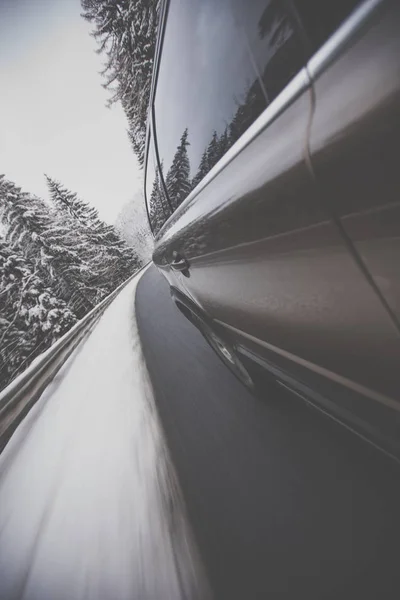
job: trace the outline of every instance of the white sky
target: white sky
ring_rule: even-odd
[[[104,219],[112,222],[124,204],[140,189],[142,176],[127,137],[125,116],[119,105],[107,110],[105,106],[109,93],[101,87],[102,79],[99,73],[103,59],[95,53],[96,41],[89,35],[90,27],[80,15],[81,9],[79,0],[0,0],[0,171],[26,191],[48,197],[43,172],[59,180],[86,201],[96,206]]]

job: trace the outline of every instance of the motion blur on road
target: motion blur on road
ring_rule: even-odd
[[[400,532],[398,467],[376,450],[302,403],[270,380],[258,397],[252,396],[225,367],[197,331],[173,305],[165,279],[152,266],[132,281],[109,307],[88,339],[79,346],[11,438],[0,458],[0,598],[34,600],[206,599],[311,598],[397,598],[400,591],[396,549]]]
[[[22,599],[31,600],[103,600],[208,598],[205,581],[186,517],[178,486],[155,410],[151,388],[141,353],[134,312],[137,277],[120,294],[103,316],[89,339],[81,344],[16,431],[0,457],[0,600]]]

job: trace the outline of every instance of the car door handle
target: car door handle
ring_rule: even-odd
[[[189,264],[187,260],[179,255],[175,253],[174,252],[174,256],[173,260],[170,265],[173,270],[181,272],[185,275],[188,275],[189,268]]]

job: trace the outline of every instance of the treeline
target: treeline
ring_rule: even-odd
[[[102,73],[105,79],[103,86],[111,92],[109,103],[121,102],[128,120],[128,132],[132,148],[143,166],[148,111],[160,5],[160,0],[80,0],[83,10],[82,16],[93,26],[92,36],[98,41],[98,52],[104,56],[105,64]],[[197,172],[190,179],[190,167],[186,147],[188,143],[188,129],[183,133],[172,164],[165,178],[168,196],[164,191],[158,176],[154,182],[150,213],[153,231],[157,231],[174,210],[227,150],[240,136],[254,119],[254,113],[260,114],[265,105],[265,99],[257,80],[249,88],[244,100],[239,106],[231,122],[222,133],[213,132],[209,145],[205,149]]]
[[[104,87],[111,92],[109,105],[120,101],[128,119],[128,132],[132,148],[143,166],[145,145],[147,113],[150,96],[151,80],[155,50],[159,8],[160,0],[81,0],[83,11],[82,16],[94,26],[93,35],[98,43],[98,52],[105,56],[105,65],[102,73],[105,79]]]
[[[35,357],[46,349],[140,266],[135,251],[123,242],[113,227],[103,222],[95,209],[81,200],[55,180],[47,177],[50,198],[48,202],[22,190],[2,175],[0,179],[0,388],[4,387],[18,374],[24,370]]]
[[[269,51],[265,61],[265,66],[249,86],[224,130],[210,132],[210,139],[202,154],[199,166],[190,165],[187,147],[190,143],[190,131],[186,128],[183,132],[171,165],[166,173],[157,173],[153,186],[150,202],[150,219],[153,231],[157,233],[166,220],[233,144],[246,130],[300,69],[304,61],[296,35],[297,19],[284,3],[274,0],[267,3],[259,18],[257,32],[259,38],[268,40]],[[128,132],[134,152],[143,166],[147,119],[160,7],[160,0],[81,0],[83,16],[93,27],[92,35],[98,41],[98,51],[105,59],[103,74],[105,81],[103,86],[111,92],[109,103],[121,102],[128,120]]]
[[[161,172],[156,174],[149,202],[150,206],[149,214],[153,232],[157,233],[168,218],[230,148],[236,142],[280,92],[303,65],[303,58],[298,49],[298,41],[295,34],[294,18],[284,5],[277,0],[273,0],[265,6],[258,23],[258,34],[261,39],[268,38],[269,56],[262,71],[248,87],[243,96],[242,101],[238,102],[235,111],[222,131],[211,131],[208,143],[204,149],[197,169],[193,172],[194,165],[190,165],[189,156],[187,148],[190,144],[190,132],[187,127],[182,134],[171,165],[166,174]],[[201,114],[197,116],[201,121]]]
[[[244,133],[265,107],[265,97],[259,81],[255,80],[248,90],[242,103],[238,105],[231,121],[219,135],[215,129],[212,133],[209,142],[204,149],[198,168],[193,175],[187,148],[190,144],[188,127],[182,134],[171,165],[164,178],[165,187],[160,180],[160,175],[157,170],[149,202],[150,206],[149,214],[153,232],[156,234],[172,213],[224,155],[239,137]]]

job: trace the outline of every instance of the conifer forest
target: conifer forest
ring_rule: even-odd
[[[48,198],[41,198],[19,187],[18,183],[10,180],[5,173],[0,180],[0,389],[4,388],[38,356],[114,289],[141,266],[141,260],[133,248],[124,241],[115,227],[102,221],[97,210],[57,181],[46,175]],[[82,0],[82,16],[92,26],[92,34],[98,44],[98,51],[104,60],[103,85],[109,92],[109,104],[120,102],[127,118],[127,129],[133,152],[143,166],[147,108],[149,100],[158,15],[158,2],[153,0]]]

